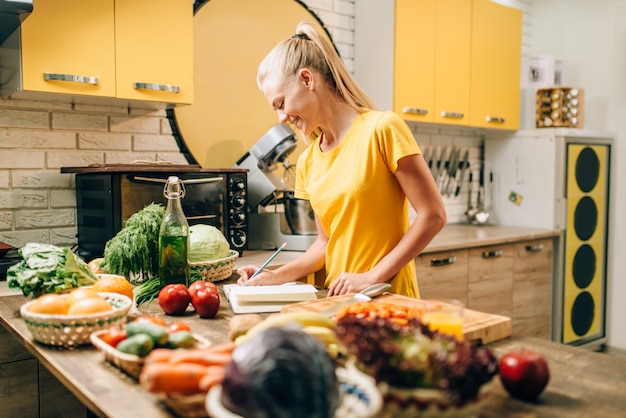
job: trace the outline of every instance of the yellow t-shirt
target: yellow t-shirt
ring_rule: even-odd
[[[313,209],[320,218],[325,232],[329,238],[326,254],[326,288],[342,272],[360,273],[370,270],[392,249],[408,230],[408,201],[394,174],[402,157],[422,153],[407,125],[399,116],[392,112],[368,111],[357,116],[344,139],[331,151],[321,152],[318,138],[302,153],[297,162],[295,197],[310,200]],[[393,292],[419,298],[414,262],[409,262],[391,281]]]

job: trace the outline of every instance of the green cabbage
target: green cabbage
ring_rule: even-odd
[[[229,254],[230,247],[228,242],[220,230],[212,226],[204,224],[197,224],[190,227],[188,259],[191,262],[199,262],[219,259],[227,257]]]

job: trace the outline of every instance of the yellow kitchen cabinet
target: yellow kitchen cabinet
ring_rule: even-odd
[[[486,0],[474,0],[472,20],[472,44],[470,110],[470,126],[514,130],[519,129],[520,109],[520,79],[521,67],[522,15],[521,10],[508,7]]]
[[[28,92],[60,93],[76,97],[94,97],[126,99],[134,101],[184,104],[193,102],[193,5],[191,1],[169,0],[91,0],[88,4],[80,0],[58,0],[53,2],[41,0],[36,0],[33,5],[33,13],[21,24],[22,90]]]
[[[516,130],[519,124],[522,11],[501,5],[488,0],[396,0],[394,21],[393,110],[410,121]]]
[[[434,122],[434,112],[435,88],[433,81],[435,77],[435,42],[425,41],[435,38],[435,13],[437,0],[425,0],[421,1],[409,0],[396,0],[395,9],[394,76],[394,111],[409,121]]]

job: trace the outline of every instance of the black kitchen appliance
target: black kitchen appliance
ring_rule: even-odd
[[[129,217],[151,203],[158,203],[166,205],[163,189],[167,178],[173,174],[184,182],[187,194],[183,200],[183,209],[190,225],[201,223],[214,226],[222,231],[229,242],[231,249],[236,250],[241,254],[247,249],[248,235],[247,190],[247,169],[203,169],[196,165],[158,165],[131,164],[129,165],[100,165],[85,167],[62,167],[61,173],[75,173],[76,193],[78,254],[86,260],[102,257],[106,243],[121,230]]]

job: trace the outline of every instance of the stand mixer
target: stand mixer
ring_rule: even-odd
[[[317,239],[313,212],[308,201],[293,197],[294,184],[292,179],[294,167],[286,159],[296,149],[297,141],[294,133],[287,125],[279,124],[268,130],[232,167],[248,169],[248,204],[250,209],[248,243],[248,248],[252,250],[265,250],[276,249],[286,242],[285,250],[304,251]],[[282,163],[284,174],[281,179],[274,173]]]

